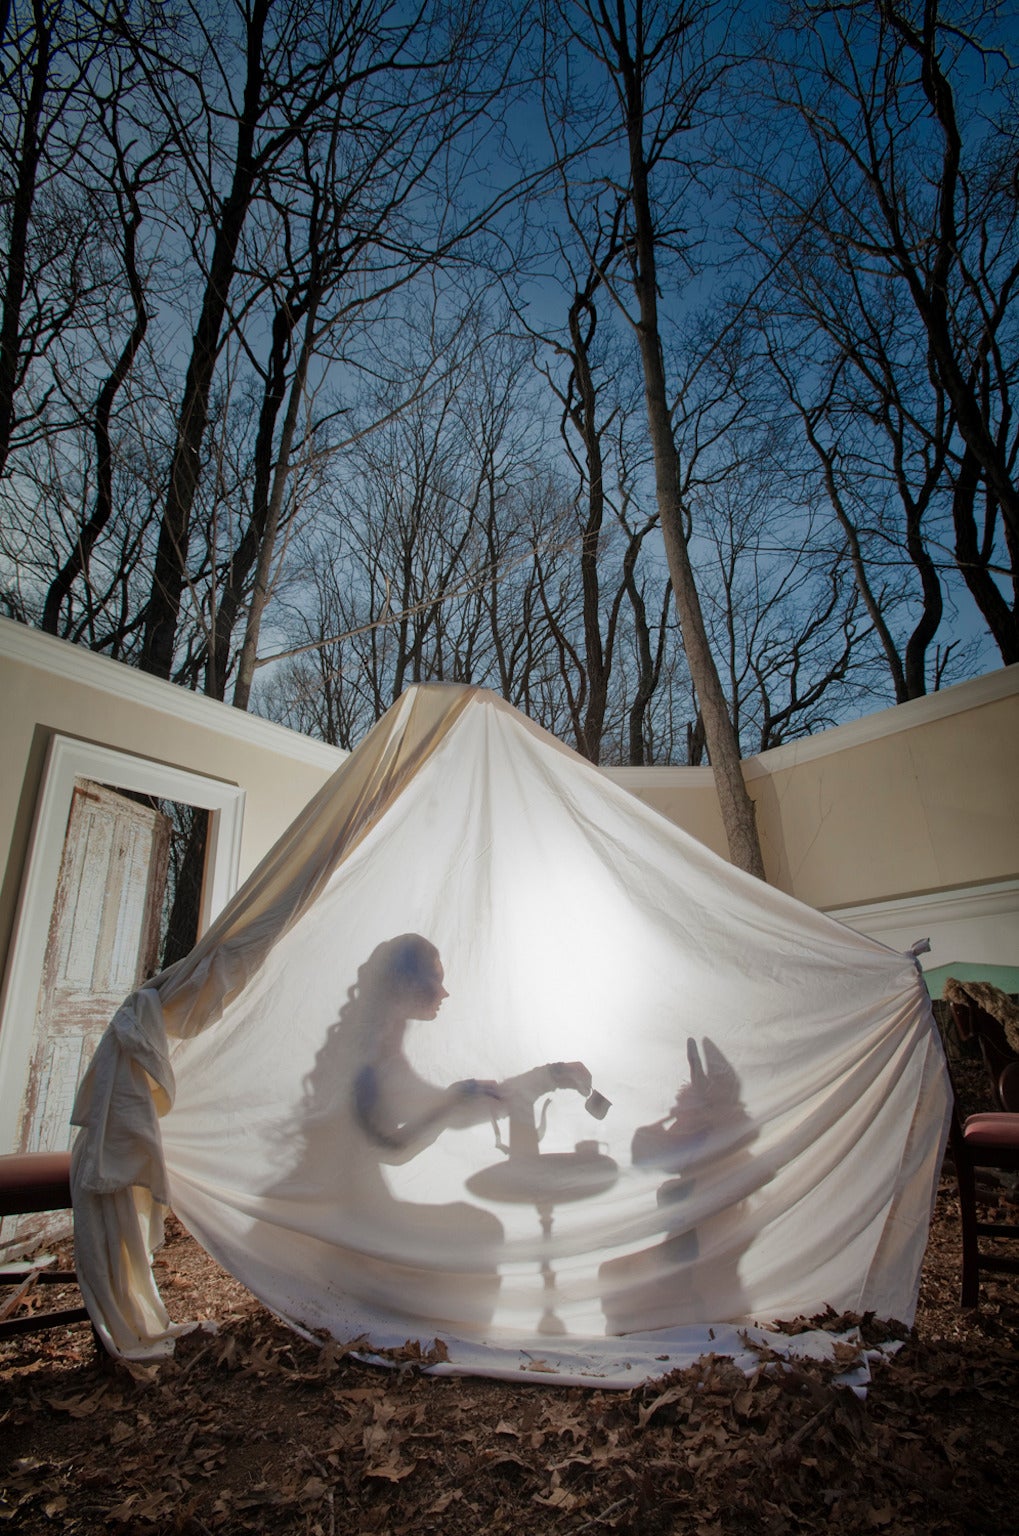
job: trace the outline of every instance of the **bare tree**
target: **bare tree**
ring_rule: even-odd
[[[748,756],[834,724],[849,698],[873,691],[876,658],[867,642],[869,627],[841,549],[827,547],[812,508],[793,505],[788,498],[793,487],[776,470],[759,441],[756,455],[745,445],[738,471],[702,491],[697,508],[701,545],[711,545],[712,560],[700,559],[699,575],[712,642],[725,670],[727,694],[743,752]]]
[[[514,22],[545,51],[513,58],[505,12],[480,0],[408,12],[391,0],[214,0],[124,7],[118,0],[13,0],[1,42],[8,98],[0,189],[5,218],[0,275],[0,555],[7,612],[245,708],[253,695],[288,720],[349,744],[411,680],[458,677],[492,686],[598,761],[711,756],[736,861],[760,873],[760,855],[738,755],[823,725],[869,688],[880,656],[897,698],[916,697],[968,661],[950,630],[954,603],[971,594],[1003,659],[1018,658],[1019,585],[1009,487],[1017,456],[1013,84],[990,17],[968,16],[964,1],[800,6],[800,27],[743,64],[762,105],[738,162],[754,185],[707,181],[729,93],[731,9],[639,0],[546,0]],[[554,421],[504,317],[473,321],[496,269],[521,302],[540,291],[528,325],[557,404]],[[536,151],[532,125],[506,116],[498,85],[532,64],[554,150],[545,165],[520,164]],[[500,128],[502,160],[483,189],[474,177],[480,142]],[[739,218],[744,263],[723,273],[723,223]],[[555,186],[540,207],[542,237],[519,190]],[[402,348],[424,306],[428,347]],[[973,88],[978,60],[988,93],[981,123]],[[561,315],[551,317],[549,270],[562,285]],[[710,240],[694,227],[712,190]]]
[[[580,484],[576,518],[582,631],[574,640],[548,612],[546,618],[555,633],[577,750],[596,763],[602,761],[618,648],[626,623],[632,627],[634,650],[630,659],[639,673],[629,705],[628,757],[639,764],[645,760],[644,721],[660,678],[665,626],[659,622],[655,654],[638,564],[645,539],[658,525],[658,508],[631,521],[640,498],[631,480],[633,408],[627,394],[628,360],[619,346],[598,346],[599,308],[614,309],[601,276],[619,256],[624,204],[620,201],[602,247],[596,246],[583,271],[575,272],[561,241],[558,257],[573,291],[565,292],[566,316],[562,329],[538,332],[517,314],[536,344],[536,364],[560,406],[560,434]]]
[[[11,609],[63,633],[222,698],[235,667],[234,701],[244,708],[250,693],[259,636],[288,522],[331,453],[341,452],[357,370],[373,381],[387,350],[369,319],[386,312],[396,291],[452,257],[514,193],[502,186],[483,208],[465,192],[457,208],[456,161],[484,135],[509,28],[486,33],[485,9],[468,3],[414,16],[387,0],[336,9],[323,0],[186,3],[182,9],[72,7],[38,0],[19,11],[9,74],[25,110],[13,116],[9,226],[16,234],[7,265],[7,330],[18,343],[11,410],[21,398],[18,476],[8,480],[1,547],[16,567]],[[55,247],[54,231],[79,242],[73,251]],[[330,362],[340,383],[326,387]]]
[[[505,400],[512,387],[505,378],[499,382],[503,404],[490,400],[487,416],[470,380],[473,349],[443,332],[440,347],[461,356],[408,404],[404,391],[380,385],[378,400],[364,405],[364,417],[376,416],[381,423],[352,442],[332,483],[333,504],[308,532],[294,615],[291,677],[296,684],[313,674],[320,683],[324,658],[328,658],[332,722],[366,726],[378,718],[411,682],[447,678],[470,681],[480,624],[476,595],[486,584],[483,533],[485,505],[499,496],[492,484],[494,459],[505,423]],[[402,358],[407,376],[427,375],[435,362],[416,347]]]
[[[170,675],[181,599],[187,576],[189,539],[213,381],[224,340],[245,235],[257,205],[300,183],[300,165],[313,162],[339,131],[355,185],[365,162],[373,171],[362,184],[357,213],[347,210],[349,225],[366,225],[389,273],[376,284],[391,288],[399,269],[418,268],[426,258],[418,241],[393,226],[392,215],[419,187],[423,164],[430,164],[458,109],[461,121],[474,117],[478,104],[471,100],[471,37],[458,16],[405,15],[388,0],[366,0],[361,6],[337,8],[314,0],[284,5],[281,0],[255,0],[243,11],[224,2],[209,21],[208,6],[192,6],[193,38],[203,53],[190,64],[191,93],[180,103],[181,60],[140,46],[139,55],[160,111],[175,125],[179,149],[191,166],[207,223],[208,266],[180,404],[149,594],[140,665],[161,675]],[[270,266],[264,255],[246,262],[248,273],[267,283]],[[207,146],[196,145],[192,114],[206,123]],[[233,124],[234,142],[224,163],[223,122]],[[206,163],[217,169],[209,179]]]
[[[764,867],[751,801],[743,779],[739,747],[707,631],[690,554],[689,506],[683,499],[683,478],[674,432],[674,404],[670,396],[659,303],[661,258],[672,249],[679,234],[677,210],[651,186],[680,160],[680,141],[692,128],[725,67],[710,30],[711,8],[655,5],[652,0],[610,6],[606,0],[577,0],[556,7],[556,19],[547,22],[547,36],[561,23],[601,70],[609,98],[600,119],[601,136],[610,122],[620,147],[615,176],[625,175],[625,260],[634,312],[627,311],[640,354],[659,515],[688,665],[696,692],[733,863],[763,878]],[[549,113],[557,135],[567,130],[562,102]],[[618,198],[618,179],[610,184],[609,200]],[[574,226],[583,238],[584,224],[575,217]]]
[[[544,462],[542,417],[523,350],[505,337],[497,343],[461,331],[453,344],[439,345],[448,360],[458,349],[460,361],[383,425],[361,438],[345,457],[342,481],[333,481],[335,506],[309,532],[303,577],[295,591],[290,644],[274,666],[273,682],[260,695],[274,715],[345,742],[376,720],[412,681],[452,680],[488,685],[560,735],[569,730],[569,680],[582,627],[571,498]],[[421,373],[419,355],[403,371]],[[384,398],[370,409],[381,416]]]
[[[7,240],[3,258],[0,328],[0,473],[5,468],[15,435],[40,428],[47,395],[19,404],[32,364],[67,321],[74,283],[67,281],[75,262],[75,248],[87,236],[75,218],[54,219],[45,237],[33,231],[33,215],[41,199],[49,197],[50,212],[55,214],[59,197],[55,185],[73,150],[61,125],[76,118],[73,103],[82,75],[75,57],[79,44],[87,54],[88,46],[79,35],[79,19],[57,0],[32,0],[32,4],[13,7],[5,29],[2,86],[9,107],[4,115],[2,189]],[[36,281],[51,264],[61,272],[55,284],[43,286]]]
[[[942,673],[944,647],[928,662],[946,608],[945,574],[955,564],[1006,663],[1019,659],[1019,544],[1016,537],[1016,386],[1019,381],[1019,206],[1009,182],[1017,148],[1014,72],[1004,51],[1007,38],[998,8],[932,2],[916,8],[892,0],[887,4],[807,5],[789,13],[785,34],[762,42],[764,84],[760,116],[739,134],[738,154],[746,165],[748,146],[763,146],[749,166],[743,189],[744,228],[758,247],[768,347],[800,419],[849,542],[859,588],[882,640],[898,699],[915,697]],[[913,627],[901,645],[881,610],[880,581],[894,552],[917,573]],[[784,132],[785,154],[769,148]]]
[[[942,573],[935,551],[943,528],[947,487],[944,435],[928,433],[899,395],[895,370],[883,371],[881,388],[866,395],[846,379],[853,366],[844,353],[832,361],[827,374],[820,358],[812,369],[803,368],[807,344],[792,356],[790,335],[769,321],[768,355],[820,470],[825,494],[845,540],[841,547],[885,659],[897,703],[921,696],[940,680],[947,656],[937,656],[930,677],[930,654],[946,612]],[[905,612],[911,613],[904,641],[897,635]],[[916,573],[915,589],[909,585],[910,570]]]
[[[626,665],[616,668],[623,682],[622,708],[625,720],[617,751],[618,760],[634,766],[677,761],[677,735],[673,718],[673,696],[689,692],[689,680],[672,613],[674,606],[671,582],[660,561],[647,557],[647,537],[658,525],[657,505],[648,511],[635,490],[646,454],[629,438],[626,416],[621,413],[616,422],[615,449],[619,465],[618,485],[613,510],[626,540],[622,564],[622,586],[627,598],[628,622],[624,622],[618,650],[626,652]]]
[[[116,454],[113,423],[115,407],[143,345],[150,319],[146,282],[139,251],[140,231],[144,216],[142,200],[161,176],[166,145],[155,142],[133,159],[127,146],[122,118],[129,90],[124,59],[114,55],[107,66],[106,90],[95,80],[89,82],[89,94],[94,100],[96,130],[88,144],[79,144],[78,162],[85,161],[90,176],[82,190],[92,208],[94,219],[109,231],[107,250],[119,266],[117,289],[124,291],[128,309],[123,323],[117,314],[109,316],[109,336],[115,337],[119,322],[126,325],[126,332],[105,371],[90,410],[82,412],[82,425],[88,422],[94,442],[94,499],[83,515],[69,551],[49,585],[42,608],[41,627],[54,635],[60,632],[61,618],[76,582],[84,578],[86,589],[91,593],[90,564],[93,551],[114,516],[114,481]]]

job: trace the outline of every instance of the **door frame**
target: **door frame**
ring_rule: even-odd
[[[51,918],[74,787],[79,779],[95,780],[110,787],[194,805],[209,811],[209,831],[199,929],[202,933],[237,889],[245,795],[242,788],[179,768],[55,733],[50,741],[25,864],[0,1011],[0,1153],[13,1150],[31,1058],[34,1021]]]

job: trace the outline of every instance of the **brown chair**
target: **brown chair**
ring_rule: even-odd
[[[979,1220],[977,1191],[981,1172],[1019,1172],[1019,1113],[1003,1111],[971,1115],[964,1122],[953,1105],[950,1141],[959,1194],[962,1235],[962,1267],[961,1306],[970,1307],[978,1305],[981,1271],[1019,1275],[1019,1257],[989,1250],[982,1239],[1019,1241],[1019,1207],[1015,1222],[992,1222]]]
[[[959,1039],[964,1042],[976,1041],[984,1063],[994,1103],[1003,1109],[1019,1110],[1019,1071],[1011,1071],[1019,1066],[1019,1055],[1012,1049],[1001,1023],[973,1000],[963,1002],[953,1001],[950,1006]],[[1007,1075],[1013,1083],[1013,1101],[1007,1104],[1002,1095],[1002,1075]]]
[[[71,1209],[70,1156],[69,1152],[0,1155],[0,1216],[16,1215]],[[29,1262],[0,1266],[0,1286],[14,1286],[14,1291],[0,1305],[0,1339],[32,1330],[87,1321],[89,1316],[85,1306],[15,1315],[34,1293],[39,1284],[77,1284],[75,1271],[56,1270]]]

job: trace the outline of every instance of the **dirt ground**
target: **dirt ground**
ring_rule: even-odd
[[[985,1279],[979,1309],[960,1311],[958,1217],[954,1183],[947,1171],[939,1191],[915,1325],[898,1352],[878,1366],[865,1401],[831,1383],[832,1367],[806,1363],[790,1371],[764,1359],[750,1379],[724,1361],[709,1361],[624,1393],[424,1376],[410,1353],[391,1370],[361,1364],[338,1346],[318,1348],[293,1335],[207,1257],[175,1221],[157,1261],[161,1290],[176,1319],[215,1319],[218,1332],[197,1331],[180,1340],[174,1360],[133,1373],[97,1355],[87,1326],[37,1332],[0,1344],[0,1521],[26,1536],[52,1532],[192,1536],[240,1532],[358,1536],[362,1533],[603,1532],[705,1536],[797,1532],[1014,1536],[1019,1528],[1019,1457],[1015,1451],[1019,1391],[1019,1278]],[[906,1331],[862,1318],[863,1338],[877,1342]]]

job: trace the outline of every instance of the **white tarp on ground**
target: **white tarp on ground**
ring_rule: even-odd
[[[420,688],[405,696],[317,796],[190,955],[125,1002],[109,1029],[79,1093],[73,1178],[79,1267],[92,1313],[109,1348],[138,1359],[173,1347],[147,1261],[168,1203],[212,1255],[293,1326],[385,1348],[441,1337],[456,1365],[500,1375],[548,1360],[561,1375],[632,1383],[712,1346],[711,1325],[815,1315],[827,1306],[911,1321],[948,1114],[950,1088],[917,964],[733,869],[490,694],[469,688]]]

